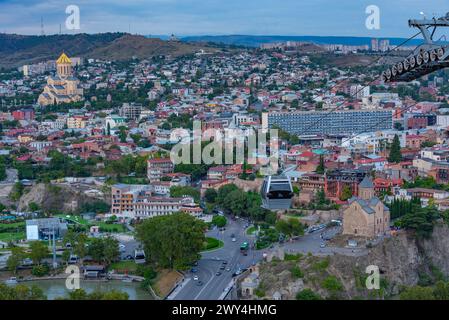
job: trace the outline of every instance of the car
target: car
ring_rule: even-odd
[[[199,271],[195,268],[191,268],[191,272],[194,273],[198,272]]]
[[[232,239],[232,242],[236,242],[236,238],[234,236]]]
[[[193,278],[194,281],[198,281],[199,279],[199,278],[196,274]]]
[[[225,266],[223,264],[220,268],[220,270],[224,270],[225,268]]]
[[[230,238],[231,236],[231,238],[235,238],[235,234],[233,234],[235,233],[231,234]]]
[[[231,270],[231,268],[227,267],[225,270],[228,272],[232,271]]]
[[[198,261],[197,261],[193,263],[193,266],[198,266]]]
[[[203,284],[203,282],[202,281],[198,281],[197,284],[197,286],[202,286]]]
[[[131,255],[127,255],[125,258],[125,260],[133,260],[133,256]]]
[[[219,276],[222,274],[220,271],[219,271],[216,271],[218,272],[214,275]]]
[[[320,248],[325,248],[326,247],[326,243],[324,242],[323,242],[320,244]]]
[[[226,265],[228,263],[225,259],[222,263],[224,265]]]

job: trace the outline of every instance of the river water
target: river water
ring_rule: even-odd
[[[88,294],[94,291],[106,291],[117,290],[125,292],[129,295],[129,300],[155,300],[148,291],[142,289],[139,282],[134,282],[130,283],[114,280],[105,282],[101,281],[85,281],[81,280],[80,288],[85,290]],[[48,300],[53,300],[58,297],[68,297],[69,290],[65,287],[65,278],[60,280],[41,280],[21,282],[21,284],[29,286],[35,285],[42,289]]]

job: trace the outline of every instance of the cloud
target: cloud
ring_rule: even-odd
[[[66,16],[65,9],[67,5],[74,4],[79,6],[81,15],[81,32],[92,33],[112,31],[121,31],[145,34],[169,34],[174,33],[178,35],[209,34],[332,35],[373,36],[408,36],[415,32],[406,25],[409,18],[418,17],[421,10],[430,16],[434,13],[444,15],[449,8],[445,0],[338,0],[186,0],[59,0],[46,0],[42,1],[32,0],[0,0],[0,32],[31,34],[39,34],[41,17],[44,21],[44,26],[46,34],[57,33],[61,24],[64,28]],[[365,28],[365,8],[372,4],[379,6],[381,17],[381,30],[369,30]]]

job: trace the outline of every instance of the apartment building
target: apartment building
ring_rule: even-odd
[[[149,159],[147,163],[147,176],[150,182],[159,181],[166,174],[172,173],[174,169],[174,166],[170,158],[160,158],[158,159]]]
[[[162,190],[163,186],[158,183],[155,187],[152,185],[134,185],[116,184],[111,187],[112,200],[111,209],[111,214],[121,217],[132,218],[141,218],[141,219],[164,215],[168,215],[177,212],[185,212],[197,216],[201,216],[203,212],[201,208],[195,203],[192,197],[169,198],[167,193],[167,189]],[[166,195],[167,196],[154,196],[156,194]]]
[[[347,135],[356,134],[364,132],[375,132],[375,131],[392,129],[393,125],[392,116],[392,111],[384,110],[353,110],[349,111],[338,111],[332,112],[324,111],[302,112],[271,112],[262,114],[262,128],[267,129],[276,126],[291,134],[300,135]]]

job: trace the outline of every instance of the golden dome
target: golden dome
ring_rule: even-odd
[[[56,64],[71,64],[72,62],[68,56],[64,53],[62,53],[60,57],[56,60]]]

